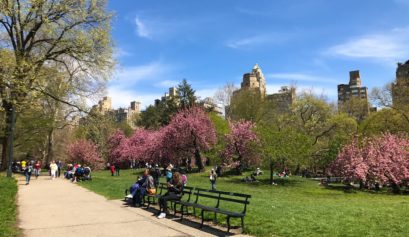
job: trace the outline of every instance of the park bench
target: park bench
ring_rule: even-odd
[[[149,208],[150,204],[155,204],[157,199],[162,195],[163,190],[166,190],[167,188],[166,183],[160,183],[158,187],[156,189],[156,193],[154,194],[150,194],[146,193],[142,200],[144,205],[146,203],[148,204],[147,208]],[[130,190],[129,189],[125,189],[125,194],[124,201],[128,201],[128,197],[127,196]],[[135,196],[133,199],[133,202],[135,202]]]
[[[166,193],[167,188],[167,184],[165,183],[160,183],[158,187],[156,187],[156,193],[154,194],[146,194],[143,199],[143,204],[147,203],[147,208],[149,208],[151,204],[156,204],[156,200],[160,198],[163,194]],[[165,190],[165,192],[163,191]]]
[[[160,191],[155,195],[148,195],[144,196],[147,198],[148,205],[147,208],[149,208],[150,204],[156,204],[156,199],[158,199],[162,196],[167,192],[167,183],[160,183],[159,187]],[[193,187],[186,186],[184,187],[183,187],[181,200],[185,201],[189,202],[194,189]],[[177,208],[176,208],[180,201],[180,200],[170,200],[171,203],[170,207],[172,207],[174,211],[174,212],[176,216],[177,210]],[[152,202],[151,200],[152,197]]]
[[[228,228],[227,232],[229,232],[231,227],[230,222],[230,218],[240,218],[242,231],[244,230],[244,219],[246,212],[247,205],[249,204],[249,198],[251,198],[251,195],[229,192],[211,190],[196,188],[194,192],[193,201],[188,201],[182,200],[178,202],[181,206],[181,221],[183,221],[183,217],[185,213],[189,215],[189,207],[193,208],[194,214],[196,209],[201,209],[201,224],[200,228],[204,227],[203,226],[204,220],[204,212],[214,212],[214,220],[217,221],[217,214],[222,214],[227,216],[227,222]],[[241,211],[233,211],[232,204],[237,204],[241,207]]]
[[[324,185],[327,185],[331,183],[339,183],[343,182],[343,177],[328,177],[330,178],[325,178],[321,179],[321,183]]]

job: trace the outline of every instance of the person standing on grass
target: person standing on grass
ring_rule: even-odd
[[[37,161],[34,166],[34,171],[36,179],[37,179],[40,174],[41,170],[41,165],[39,161]]]
[[[216,190],[216,183],[217,175],[214,169],[212,167],[212,169],[210,173],[209,179],[211,184],[211,188],[212,190]]]
[[[25,167],[24,172],[26,180],[26,185],[28,185],[30,181],[32,173],[33,167],[31,164],[32,163],[27,163]]]
[[[171,164],[170,163],[166,169],[166,182],[169,183],[172,179],[173,174],[172,173],[173,165]]]
[[[115,172],[115,165],[113,164],[112,163],[110,167],[111,175],[112,176],[114,176]]]
[[[115,168],[116,176],[119,176],[120,174],[120,168],[119,163],[115,163]]]
[[[180,200],[182,196],[183,186],[181,179],[181,176],[179,172],[175,172],[172,177],[171,183],[167,183],[168,191],[167,193],[166,193],[161,197],[159,199],[160,208],[158,218],[161,219],[166,217],[166,214],[168,210],[167,202],[170,201],[176,200]]]
[[[52,161],[50,165],[51,178],[53,181],[56,177],[57,171],[58,171],[58,167],[56,163],[54,162],[56,161]]]

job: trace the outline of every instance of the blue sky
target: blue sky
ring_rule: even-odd
[[[299,90],[312,89],[315,93],[327,95],[329,101],[336,102],[336,84],[348,83],[350,70],[360,70],[363,84],[370,88],[379,87],[394,79],[397,62],[409,61],[409,0],[281,0],[208,0],[204,1],[184,0],[110,0],[108,8],[116,13],[112,26],[112,32],[115,43],[115,56],[119,64],[113,79],[108,83],[108,95],[112,97],[114,107],[127,106],[131,100],[141,101],[143,108],[164,94],[170,86],[175,86],[185,77],[200,97],[213,96],[216,89],[232,81],[238,86],[244,73],[251,71],[255,63],[259,64],[266,78],[268,93],[275,93],[281,86],[295,84]]]

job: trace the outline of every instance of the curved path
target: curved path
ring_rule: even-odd
[[[149,212],[143,209],[127,207],[119,200],[110,201],[103,197],[88,190],[61,178],[61,179],[50,180],[50,177],[40,177],[36,180],[34,179],[26,186],[23,177],[18,177],[19,188],[18,195],[19,221],[19,225],[25,237],[62,237],[67,236],[71,237],[76,235],[87,236],[109,237],[118,236],[124,237],[131,236],[173,236],[177,237],[188,236],[224,236],[225,233],[216,228],[209,227],[202,231],[187,224],[174,221],[170,219],[159,220]],[[191,224],[192,226],[196,227],[195,223]]]

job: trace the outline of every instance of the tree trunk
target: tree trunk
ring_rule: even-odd
[[[270,184],[273,185],[274,184],[274,180],[273,175],[274,174],[273,171],[274,171],[273,168],[273,163],[274,162],[270,161]]]
[[[197,166],[199,170],[199,172],[200,172],[204,171],[204,167],[201,157],[200,151],[197,147],[195,150],[194,157],[195,155],[195,161]]]
[[[6,118],[5,116],[6,124],[6,128],[4,132],[4,139],[2,143],[2,162],[1,169],[2,171],[4,167],[4,170],[8,169],[9,165],[9,160],[7,155],[10,151],[9,150],[10,146],[9,141],[10,137],[8,136],[12,136],[11,131],[15,128],[10,127],[15,125],[12,120],[13,120],[13,114],[12,109],[14,109],[11,105],[7,104],[4,104],[3,107],[5,110]],[[11,158],[14,159],[14,158],[15,157]]]
[[[54,129],[50,129],[49,132],[47,140],[47,149],[45,163],[47,164],[51,163],[50,162],[53,158],[53,152],[54,136]]]
[[[7,141],[7,137],[3,137],[2,140],[2,147],[1,162],[2,160],[0,170],[2,171],[6,170],[8,166],[6,165],[8,164],[7,159],[7,145],[8,145]]]

